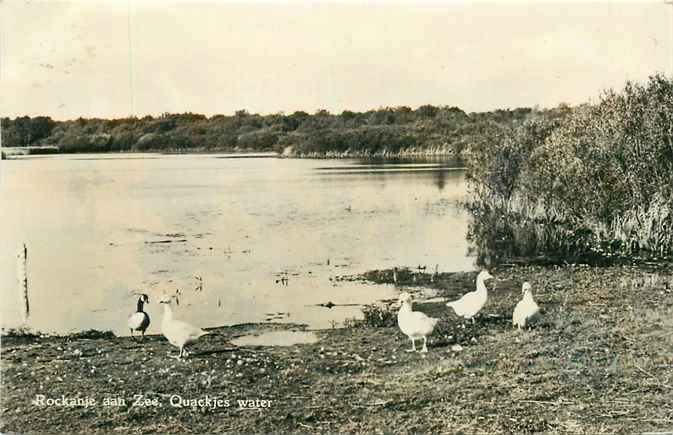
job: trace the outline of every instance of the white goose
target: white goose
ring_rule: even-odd
[[[412,348],[406,352],[416,352],[415,340],[423,338],[423,347],[421,352],[427,352],[427,336],[432,333],[439,320],[440,319],[432,318],[421,312],[412,311],[412,299],[409,293],[405,292],[399,295],[399,299],[401,306],[398,315],[398,325],[400,329],[412,342]]]
[[[517,303],[513,313],[513,325],[517,327],[520,330],[526,327],[530,320],[534,318],[539,312],[539,305],[533,300],[531,285],[527,282],[523,282],[522,289],[523,296],[522,300]]]
[[[144,310],[144,305],[145,303],[149,304],[149,297],[145,294],[140,294],[137,303],[137,308],[136,312],[130,315],[128,319],[128,325],[131,333],[131,337],[135,340],[134,331],[141,331],[141,339],[144,339],[144,334],[149,326],[150,322],[150,318],[148,314]]]
[[[195,341],[202,336],[209,333],[186,322],[174,319],[172,310],[170,305],[172,301],[172,297],[168,296],[163,296],[159,303],[164,303],[164,315],[162,321],[162,332],[169,342],[180,349],[179,358],[189,353],[185,350],[185,346]]]
[[[485,281],[494,277],[487,271],[483,270],[478,275],[476,281],[476,290],[463,295],[460,299],[446,304],[447,307],[453,308],[456,314],[467,319],[471,319],[474,325],[474,317],[483,307],[486,303],[488,298],[487,289],[485,285]]]

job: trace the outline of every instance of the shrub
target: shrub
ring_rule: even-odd
[[[390,306],[385,306],[374,304],[364,305],[362,309],[364,315],[363,319],[349,319],[345,324],[346,327],[360,327],[364,328],[371,327],[391,327],[397,325],[397,312],[393,310]]]
[[[564,108],[565,116],[532,119],[513,129],[498,131],[490,137],[491,145],[481,144],[471,148],[468,177],[473,196],[470,206],[475,218],[469,234],[484,258],[503,256],[501,246],[505,245],[508,255],[597,255],[628,254],[664,255],[673,253],[673,212],[673,81],[658,75],[650,78],[646,84],[627,83],[622,92],[606,91],[596,105],[586,104],[570,110]]]

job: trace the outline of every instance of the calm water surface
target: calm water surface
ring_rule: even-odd
[[[449,163],[361,162],[354,160],[303,160],[264,158],[228,158],[224,155],[185,155],[117,154],[31,157],[2,162],[0,191],[2,199],[0,257],[1,311],[3,328],[21,325],[16,256],[20,242],[27,243],[31,313],[28,326],[36,330],[62,333],[93,328],[127,335],[126,318],[135,308],[134,290],[150,294],[150,304],[145,308],[153,320],[148,333],[160,332],[161,306],[157,302],[160,293],[181,290],[175,315],[203,327],[265,321],[306,323],[318,329],[362,314],[357,306],[317,307],[318,303],[361,304],[392,297],[398,292],[390,286],[334,281],[334,277],[394,266],[426,266],[430,272],[438,263],[440,271],[472,270],[473,258],[467,256],[467,215],[456,204],[466,193],[463,172]]]

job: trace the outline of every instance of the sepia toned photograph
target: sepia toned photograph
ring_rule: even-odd
[[[187,433],[673,434],[673,1],[478,0],[0,0],[0,433],[9,434],[60,433],[90,434]]]

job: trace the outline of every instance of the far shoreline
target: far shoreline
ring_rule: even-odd
[[[195,155],[226,154],[228,158],[268,158],[291,159],[313,159],[317,160],[334,159],[421,159],[452,159],[461,160],[465,153],[457,153],[445,151],[416,149],[391,152],[384,150],[372,153],[359,151],[329,152],[318,152],[304,153],[287,150],[280,152],[272,150],[265,151],[233,149],[224,148],[222,149],[212,148],[196,149],[192,148],[184,150],[176,149],[159,149],[137,150],[109,151],[65,152],[44,147],[4,147],[0,149],[3,160],[21,159],[27,156],[46,155],[52,156],[69,155],[103,155],[144,154],[173,155]]]

